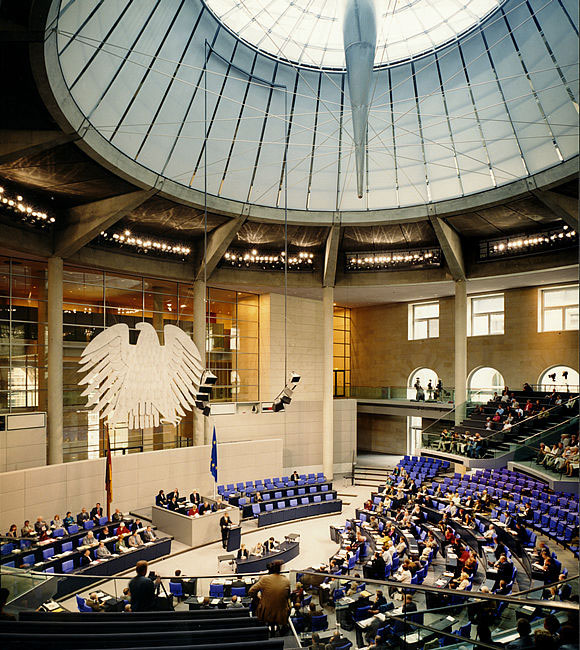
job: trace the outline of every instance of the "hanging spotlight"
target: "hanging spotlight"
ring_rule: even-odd
[[[298,374],[294,372],[291,373],[290,383],[295,384],[299,383],[301,379],[301,376]]]
[[[205,370],[202,377],[199,389],[195,394],[195,407],[201,411],[204,416],[209,416],[211,412],[209,401],[212,388],[217,382],[218,377],[209,370]]]
[[[277,412],[284,410],[286,405],[290,404],[294,395],[294,391],[301,379],[301,376],[295,372],[291,372],[290,378],[284,388],[278,395],[274,401],[272,411]]]
[[[568,377],[568,371],[563,371],[562,374],[563,377],[566,381]]]
[[[556,373],[551,373],[553,374],[549,374],[548,376],[554,383],[556,380]]]

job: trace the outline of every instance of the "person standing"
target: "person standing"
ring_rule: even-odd
[[[221,531],[222,543],[223,548],[227,550],[227,544],[232,523],[230,518],[228,512],[225,512],[223,516],[221,517],[219,522]]]
[[[268,565],[269,574],[263,577],[250,588],[249,593],[250,596],[259,596],[259,602],[256,612],[257,618],[267,624],[273,630],[278,627],[282,636],[286,632],[288,625],[288,621],[290,609],[290,584],[288,578],[280,573],[282,562],[276,561]]]
[[[129,588],[131,604],[131,609],[133,612],[142,611],[152,611],[154,608],[156,582],[160,583],[160,578],[156,578],[155,582],[146,576],[148,567],[148,563],[144,560],[140,560],[135,566],[136,575],[129,583]]]

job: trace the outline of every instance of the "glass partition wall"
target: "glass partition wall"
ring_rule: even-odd
[[[174,324],[193,336],[193,284],[65,266],[63,273],[63,345],[64,458],[66,462],[98,457],[102,454],[104,428],[97,416],[88,412],[79,382],[79,360],[85,346],[105,328],[120,323],[128,324],[131,344],[137,341],[137,322],[148,322],[156,329],[162,345],[164,325]],[[47,369],[47,266],[45,262],[32,262],[0,257],[0,412],[22,412],[30,410],[47,411],[46,373]],[[259,295],[207,288],[207,332],[206,343],[208,367],[218,376],[218,384],[212,394],[212,401],[250,401],[259,399],[258,363],[259,347]],[[178,426],[164,424],[148,429],[129,430],[124,424],[110,431],[113,453],[123,454],[192,444],[193,416],[189,411]]]

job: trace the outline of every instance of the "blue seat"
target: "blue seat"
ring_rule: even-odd
[[[263,500],[266,501],[270,500],[271,499],[271,495],[266,493],[266,494],[263,495]]]
[[[0,555],[7,555],[11,553],[14,549],[14,545],[11,543],[7,543],[0,546]]]
[[[309,488],[309,493],[312,494],[317,492],[318,491],[317,486],[314,486]]]
[[[301,617],[291,617],[291,621],[293,626],[296,633],[299,634],[303,633],[305,630],[305,619]]]
[[[178,598],[178,599],[183,597],[183,585],[179,582],[174,582],[170,581],[169,584],[170,591],[171,595]]]
[[[52,538],[57,538],[64,537],[66,533],[64,528],[58,528],[54,530],[52,536],[54,537]]]
[[[49,567],[44,570],[44,573],[54,574],[55,572],[55,571],[54,567]]]
[[[273,511],[274,507],[274,504],[272,503],[267,503],[265,506],[265,510],[266,512],[270,512]]]
[[[287,497],[291,497],[295,495],[295,492],[296,491],[288,489],[290,490],[287,490],[287,494],[286,495]]]
[[[35,558],[34,554],[25,555],[22,559],[23,564],[27,565],[31,565],[35,564]]]
[[[316,616],[311,617],[311,631],[314,632],[324,631],[328,629],[328,619],[326,614]]]
[[[4,567],[8,567],[15,568],[15,561],[11,561],[4,564],[3,565]]]
[[[332,500],[334,499],[334,495],[331,493],[329,493],[325,495],[325,500],[328,501]]]
[[[308,497],[304,497],[302,498],[301,499],[301,505],[307,505],[309,504],[309,500]]]
[[[233,596],[235,595],[239,597],[245,597],[246,595],[246,587],[232,587],[231,590],[231,595]]]
[[[94,523],[92,520],[86,520],[83,525],[85,530],[89,530],[93,528],[95,524]]]
[[[62,572],[65,573],[71,573],[74,569],[74,564],[73,560],[67,560],[62,563]]]
[[[299,504],[298,503],[297,499],[291,499],[289,502],[290,507],[295,507]]]
[[[246,497],[240,497],[238,501],[238,506],[241,508],[243,508],[246,504],[248,502],[248,498]]]
[[[80,596],[76,595],[76,599],[78,611],[82,613],[89,613],[93,612],[92,608],[86,605],[86,600]]]
[[[99,525],[102,526],[106,525],[108,523],[108,519],[107,516],[104,516],[99,518]]]
[[[299,488],[298,491],[298,495],[304,495],[306,493],[306,489],[304,488]]]
[[[282,498],[282,493],[281,491],[277,491],[276,493],[275,491],[274,497],[275,499],[279,499]]]
[[[286,505],[284,501],[281,501],[277,502],[277,508],[279,509],[283,509],[287,506]]]
[[[325,492],[329,490],[329,485],[327,484],[320,486],[320,491]]]
[[[369,612],[371,608],[370,604],[369,606],[361,607],[357,608],[354,613],[354,621],[356,622],[369,618]]]
[[[218,584],[210,584],[209,594],[210,598],[223,598],[224,592],[224,585]]]
[[[315,495],[313,499],[313,502],[316,503],[320,503],[322,500],[320,495]]]
[[[54,547],[49,547],[51,548],[44,549],[42,552],[42,556],[44,560],[48,560],[50,557],[54,556],[55,552]]]
[[[252,504],[252,513],[255,519],[256,518],[257,518],[260,513],[260,505],[259,503],[257,504]]]

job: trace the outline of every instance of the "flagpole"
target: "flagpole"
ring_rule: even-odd
[[[105,424],[106,440],[106,463],[105,482],[107,506],[107,519],[110,521],[112,494],[112,463],[110,441],[108,419],[107,419]]]

